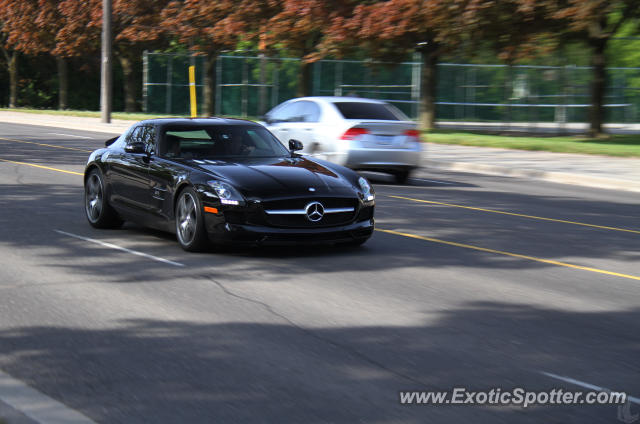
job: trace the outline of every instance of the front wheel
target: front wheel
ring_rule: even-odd
[[[102,173],[97,169],[92,169],[89,173],[86,179],[85,184],[84,196],[85,200],[85,210],[88,221],[93,227],[100,228],[117,228],[121,226],[123,221],[108,203],[106,196],[106,192],[105,185]]]
[[[192,188],[188,187],[183,190],[180,194],[175,209],[175,218],[177,239],[181,246],[184,250],[193,252],[203,250],[208,244],[208,239],[206,233],[201,203],[197,194]]]

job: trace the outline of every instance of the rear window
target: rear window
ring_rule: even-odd
[[[394,111],[395,108],[385,104],[360,102],[335,102],[334,104],[345,119],[360,119],[383,120],[390,120],[395,121],[404,120],[402,116]]]

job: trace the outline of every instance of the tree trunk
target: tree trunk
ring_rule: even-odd
[[[430,51],[423,51],[422,54],[421,83],[421,93],[419,113],[419,125],[422,130],[434,129],[436,118],[436,105],[437,73],[437,66],[438,56],[436,52]]]
[[[56,57],[56,61],[58,74],[59,90],[59,102],[58,109],[63,110],[68,108],[68,68],[66,59],[63,57]]]
[[[17,51],[13,51],[7,57],[8,67],[10,82],[10,86],[9,107],[14,109],[17,105],[18,83],[18,55]]]
[[[131,113],[137,111],[136,94],[136,85],[133,62],[130,58],[125,55],[120,55],[119,58],[123,73],[125,105],[125,112]]]
[[[604,99],[606,83],[606,57],[605,52],[607,41],[606,39],[596,39],[591,41],[592,53],[591,61],[593,76],[591,87],[591,103],[589,113],[590,129],[588,134],[592,137],[596,137],[602,134],[602,126],[604,119]]]
[[[203,92],[204,102],[204,114],[207,116],[213,116],[216,114],[215,107],[216,89],[217,53],[209,53],[206,60],[205,64],[204,87]]]
[[[298,76],[297,92],[296,93],[297,97],[305,97],[311,95],[309,90],[311,79],[311,69],[312,65],[310,63],[306,63],[305,60],[301,61]]]

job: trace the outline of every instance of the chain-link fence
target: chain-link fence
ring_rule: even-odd
[[[300,59],[226,55],[222,55],[217,62],[217,79],[216,114],[243,116],[258,116],[280,103],[296,96],[300,63]],[[405,63],[395,66],[371,66],[368,62],[356,61],[321,60],[312,64],[311,93],[315,95],[341,96],[348,95],[382,99],[393,103],[411,116],[417,116],[418,84],[417,64]]]
[[[198,110],[202,110],[204,79],[204,66],[206,58],[202,56],[166,53],[149,53],[145,52],[143,56],[143,111],[151,113],[185,115],[190,115],[189,80],[188,70],[189,66],[194,65],[196,70],[196,94]]]
[[[567,66],[516,66],[442,63],[438,65],[437,107],[437,119],[448,121],[529,122],[586,122],[590,100],[591,69],[587,67]],[[300,59],[225,54],[218,57],[216,64],[216,87],[215,110],[217,115],[240,116],[258,116],[283,101],[296,96]],[[417,56],[414,61],[394,65],[367,61],[335,60],[322,60],[312,64],[310,89],[312,95],[358,96],[385,100],[394,104],[412,118],[418,117],[421,62]],[[189,114],[188,83],[188,65],[196,65],[198,106],[201,111],[204,63],[205,57],[173,54],[146,53],[144,59],[144,108],[148,113]],[[637,122],[640,105],[640,68],[609,68],[605,104],[607,122],[626,123]]]
[[[439,64],[438,105],[438,120],[465,121],[542,122],[570,123],[575,122],[587,122],[591,96],[590,92],[591,72],[590,67],[562,66],[523,66],[452,64]],[[607,73],[607,89],[605,97],[606,122],[626,123],[637,122],[640,103],[640,68],[608,68]]]
[[[300,59],[227,54],[218,56],[216,63],[216,86],[215,111],[217,115],[240,116],[258,116],[280,103],[296,96]],[[416,117],[419,95],[419,62],[394,65],[360,61],[323,60],[312,64],[311,95],[351,95],[382,99],[393,103],[411,117]],[[143,59],[143,106],[145,112],[168,114],[189,114],[188,83],[188,66],[196,65],[196,80],[198,109],[201,110],[204,77],[203,73],[205,58],[201,56],[191,56],[183,54],[145,53]]]

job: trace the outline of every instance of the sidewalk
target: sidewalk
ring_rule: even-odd
[[[428,171],[429,169],[446,170],[525,178],[596,188],[621,190],[635,192],[640,192],[640,158],[621,158],[605,156],[502,149],[426,143],[423,166]]]
[[[0,111],[0,122],[63,128],[118,135],[125,131],[130,125],[137,121],[119,120],[114,120],[109,124],[101,123],[100,118],[67,116],[63,115],[52,115],[31,113],[7,111]]]
[[[426,143],[423,155],[423,168],[427,172],[431,169],[457,171],[524,178],[596,188],[621,190],[640,193],[640,159],[619,158],[604,156],[512,150]],[[115,134],[120,134],[135,121],[115,120],[110,124],[101,123],[99,118],[79,117],[0,111],[0,122],[46,126]]]

